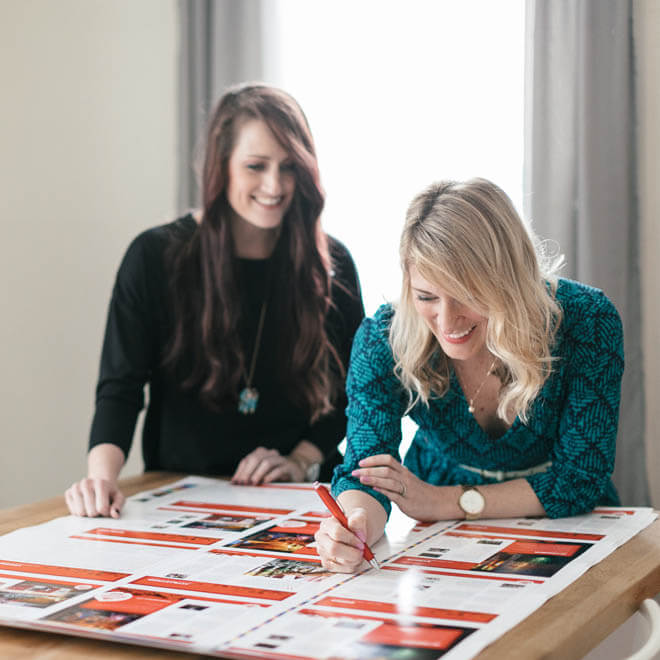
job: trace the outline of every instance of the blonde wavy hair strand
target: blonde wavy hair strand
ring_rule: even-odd
[[[464,182],[444,181],[432,184],[414,198],[408,209],[400,244],[400,255],[403,277],[401,298],[395,309],[389,336],[395,360],[394,371],[409,394],[409,410],[420,401],[427,405],[433,396],[443,396],[449,388],[450,366],[435,337],[415,308],[410,282],[410,267],[416,267],[420,275],[460,302],[487,318],[486,346],[499,359],[506,371],[496,415],[510,424],[517,415],[526,424],[530,407],[551,372],[554,359],[551,354],[555,333],[561,322],[562,312],[555,299],[557,280],[556,274],[564,259],[556,251],[550,254],[523,223],[509,198],[498,186],[484,179],[477,178]]]

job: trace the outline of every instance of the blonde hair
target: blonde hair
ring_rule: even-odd
[[[395,361],[395,373],[409,393],[409,410],[420,401],[427,405],[431,396],[443,396],[449,388],[450,364],[423,318],[415,310],[410,281],[410,269],[413,265],[422,277],[442,288],[447,294],[487,318],[486,346],[500,360],[505,370],[496,414],[508,423],[513,421],[512,413],[526,423],[530,406],[553,369],[551,347],[563,314],[554,297],[557,285],[556,272],[563,262],[562,255],[546,255],[543,246],[524,225],[507,195],[493,183],[479,178],[463,182],[445,181],[432,184],[414,198],[408,209],[400,244],[400,252],[403,280],[401,299],[396,307],[390,330],[390,339]]]

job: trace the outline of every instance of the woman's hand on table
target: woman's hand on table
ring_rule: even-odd
[[[118,518],[125,501],[125,497],[116,483],[103,478],[87,477],[75,483],[65,492],[65,500],[71,514],[81,516],[93,517],[100,516]]]
[[[432,485],[420,479],[389,454],[381,454],[362,459],[359,463],[360,467],[352,472],[352,476],[358,478],[362,484],[366,485],[387,497],[398,506],[401,511],[412,518],[422,521],[436,521],[440,519],[440,488]]]
[[[297,462],[281,454],[275,449],[267,449],[263,447],[259,447],[243,458],[239,464],[231,480],[231,483],[255,485],[277,481],[289,481],[302,482],[305,477],[302,466]]]
[[[254,485],[276,481],[302,482],[307,480],[307,474],[310,467],[320,465],[323,460],[323,455],[317,446],[307,440],[301,439],[288,456],[282,455],[278,450],[259,447],[250,453],[241,460],[232,479],[232,483]],[[315,476],[309,478],[314,480]]]
[[[356,508],[348,515],[347,520],[350,529],[347,529],[332,516],[323,519],[315,536],[317,548],[323,567],[333,572],[350,573],[357,572],[364,560],[363,554],[367,533],[367,511],[362,508]]]

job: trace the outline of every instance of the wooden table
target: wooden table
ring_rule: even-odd
[[[576,660],[581,658],[633,614],[644,599],[660,594],[660,518],[589,571],[478,655],[476,660]],[[23,658],[50,660],[100,659],[187,660],[206,656],[74,637],[50,633],[29,631],[0,626],[0,657],[4,660]],[[0,535],[21,527],[37,524],[68,513],[62,496],[0,512]],[[183,476],[156,472],[121,480],[122,491],[127,495],[159,487]]]

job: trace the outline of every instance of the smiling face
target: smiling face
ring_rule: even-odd
[[[409,275],[412,297],[416,311],[423,319],[440,344],[443,351],[449,359],[466,361],[478,357],[486,348],[486,334],[488,319],[449,295],[437,286],[422,277],[415,266],[410,266]]]
[[[228,162],[228,180],[226,192],[227,199],[232,209],[238,218],[257,228],[268,230],[278,228],[291,203],[295,189],[296,181],[292,161],[265,122],[257,119],[252,119],[245,122],[239,130],[235,145]]]

